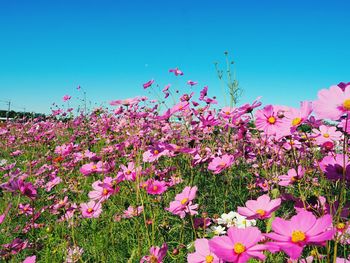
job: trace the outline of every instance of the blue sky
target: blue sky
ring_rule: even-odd
[[[10,99],[17,110],[23,107],[31,111],[48,112],[52,102],[61,102],[62,96],[66,94],[77,96],[76,86],[81,84],[90,100],[97,103],[140,95],[148,95],[141,85],[153,77],[160,86],[170,83],[176,88],[186,89],[185,82],[190,79],[200,82],[195,89],[199,91],[204,85],[209,85],[209,95],[217,95],[223,106],[221,86],[215,71],[213,61],[224,62],[224,51],[229,51],[236,63],[237,77],[244,92],[241,102],[250,102],[261,94],[263,103],[282,104],[297,106],[299,101],[316,99],[318,89],[326,88],[341,81],[350,81],[350,24],[349,15],[350,1],[297,0],[293,1],[244,1],[205,1],[124,1],[88,0],[32,1],[0,0],[0,101]],[[168,68],[179,67],[186,74],[179,79],[168,73]],[[0,102],[0,108],[5,108],[5,104]]]

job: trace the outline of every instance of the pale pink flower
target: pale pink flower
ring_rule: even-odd
[[[257,200],[248,200],[246,203],[246,207],[239,207],[237,208],[237,212],[241,215],[245,216],[248,220],[255,219],[263,219],[270,218],[272,213],[279,208],[281,203],[281,199],[279,198],[271,200],[269,196],[266,194],[257,198]]]
[[[80,204],[80,209],[83,217],[88,218],[98,218],[100,215],[102,211],[102,208],[101,203],[97,202],[97,203],[94,201],[92,200],[87,203],[84,203]]]
[[[222,261],[210,250],[209,246],[209,242],[207,239],[203,238],[201,239],[196,239],[195,242],[195,248],[197,250],[193,253],[188,254],[187,258],[187,262],[190,263],[222,263]]]
[[[314,110],[317,116],[317,117],[327,119],[334,120],[338,120],[342,115],[350,113],[350,90],[349,86],[343,89],[338,86],[332,86],[328,89],[323,89],[318,92],[318,99],[315,101],[313,103]]]
[[[216,157],[210,162],[207,169],[213,171],[214,174],[218,174],[222,172],[223,170],[228,168],[232,165],[234,161],[234,157],[231,155],[226,154],[220,157]]]
[[[196,197],[197,187],[197,186],[192,187],[188,186],[186,186],[183,191],[179,194],[177,194],[174,201],[170,202],[170,207],[165,209],[167,210],[173,214],[180,216],[180,218],[184,218],[188,212],[191,216],[199,213],[195,210],[198,208],[198,204],[192,204],[193,199]]]
[[[316,143],[319,145],[323,145],[325,142],[334,141],[336,142],[340,140],[342,136],[342,134],[341,132],[336,130],[336,127],[332,126],[321,125],[319,128],[319,130],[315,129],[313,129],[313,136],[315,136]]]

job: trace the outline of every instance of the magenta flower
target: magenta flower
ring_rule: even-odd
[[[331,156],[327,156],[323,158],[321,162],[319,164],[322,171],[324,172],[328,179],[333,180],[335,180],[342,179],[344,170],[345,169],[345,179],[349,181],[350,181],[350,163],[349,159],[347,155],[343,156],[343,154],[336,154],[336,156],[335,157]],[[345,159],[345,168],[343,166],[343,162]]]
[[[149,263],[163,263],[163,259],[165,258],[168,248],[167,244],[166,243],[162,243],[164,244],[160,247],[161,248],[152,246],[150,249],[150,255],[144,256],[140,261],[140,263],[146,262]]]
[[[143,84],[143,88],[146,89],[150,87],[151,87],[151,86],[154,82],[153,78],[152,80],[149,81]]]
[[[118,173],[118,178],[121,178],[119,179],[124,180],[135,181],[137,173],[139,173],[141,172],[141,168],[140,166],[136,167],[135,166],[134,162],[129,162],[127,166],[123,165],[120,165],[120,167],[122,171]]]
[[[147,181],[147,183],[146,190],[148,194],[155,195],[159,195],[163,193],[167,190],[167,183],[164,181],[160,181],[151,179]]]
[[[176,75],[174,76],[184,75],[182,71],[177,68],[173,68],[175,69],[169,69],[169,72],[172,72]]]
[[[319,118],[323,118],[333,120],[338,120],[342,115],[350,113],[350,90],[349,86],[343,89],[338,86],[332,86],[328,89],[323,89],[318,92],[318,100],[313,102],[314,110],[316,114]]]
[[[255,115],[256,119],[255,123],[258,130],[262,130],[267,135],[274,135],[278,134],[282,131],[284,123],[278,114],[278,109],[271,105],[266,105],[262,110],[258,110]]]
[[[101,203],[97,202],[97,203],[94,201],[92,200],[87,203],[84,203],[80,204],[80,209],[83,217],[88,218],[98,218],[102,211]]]
[[[332,218],[329,214],[317,219],[311,212],[301,210],[297,215],[293,216],[289,221],[278,217],[272,222],[272,228],[274,232],[272,233],[265,234],[265,236],[275,241],[271,243],[277,246],[293,259],[296,259],[300,257],[303,249],[306,245],[325,245],[326,241],[331,240],[333,237],[336,231],[332,226]]]
[[[198,83],[198,82],[190,80],[186,82],[188,83],[187,84],[191,86],[197,85]]]
[[[1,225],[4,221],[9,211],[12,206],[12,205],[13,204],[9,203],[6,208],[3,214],[0,215],[0,223]]]
[[[192,204],[192,202],[195,198],[196,196],[197,188],[195,185],[194,187],[186,186],[183,191],[179,194],[177,194],[174,201],[170,202],[170,207],[165,209],[172,213],[181,217],[179,218],[184,218],[187,212],[191,215],[194,215],[199,213],[195,210],[198,208],[198,204]]]
[[[201,239],[196,239],[195,242],[195,247],[196,251],[193,253],[188,254],[187,261],[189,263],[221,263],[222,261],[210,250],[209,246],[209,242],[207,239],[203,238]]]
[[[34,199],[37,195],[37,191],[34,187],[32,183],[28,182],[24,182],[23,180],[18,180],[18,184],[19,190],[22,194],[32,199]]]
[[[265,260],[265,255],[261,252],[266,249],[266,246],[258,244],[257,243],[262,240],[263,236],[260,231],[257,227],[249,227],[242,229],[243,228],[230,227],[227,232],[227,236],[219,236],[215,237],[209,241],[209,246],[210,250],[214,252],[217,257],[225,261],[229,262],[242,263],[247,262],[251,258],[255,258],[261,260]]]
[[[67,95],[64,95],[66,96],[62,96],[64,97],[62,98],[64,102],[65,102],[71,99],[71,96]]]
[[[224,169],[228,168],[232,165],[234,161],[234,157],[231,155],[226,154],[221,157],[216,157],[210,162],[207,169],[213,171],[214,174],[218,174],[222,172]]]
[[[281,199],[279,198],[271,200],[269,196],[266,194],[261,196],[256,200],[248,200],[246,203],[246,207],[238,207],[237,210],[238,213],[246,217],[250,220],[253,219],[263,219],[270,218],[272,213],[279,208],[279,207],[281,203]]]

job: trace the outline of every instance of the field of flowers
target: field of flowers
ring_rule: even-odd
[[[350,122],[350,84],[342,83],[319,91],[314,101],[302,101],[299,108],[277,105],[263,105],[257,100],[239,107],[220,107],[215,97],[209,95],[208,87],[200,88],[195,81],[187,81],[188,94],[177,93],[169,84],[162,91],[163,98],[156,101],[143,97],[111,101],[113,110],[98,108],[89,113],[73,117],[70,109],[57,108],[49,118],[12,121],[0,123],[0,262],[7,262],[188,262],[192,263],[245,262],[350,262],[349,184],[350,180],[349,142]],[[156,84],[151,80],[143,85],[143,89],[152,89]],[[179,77],[183,74],[178,68],[170,71]],[[165,106],[171,99],[175,102],[170,108]],[[67,95],[63,99],[68,103],[72,97]]]

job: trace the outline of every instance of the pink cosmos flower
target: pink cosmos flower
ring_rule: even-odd
[[[80,172],[84,175],[87,176],[93,173],[98,172],[104,172],[105,170],[104,165],[101,160],[97,163],[91,162],[87,164],[85,164],[80,168]]]
[[[119,189],[120,188],[115,188],[113,184],[114,184],[114,180],[110,177],[105,177],[102,183],[100,180],[99,180],[93,183],[92,186],[94,190],[89,192],[88,196],[89,196],[90,199],[95,201],[102,202],[106,200],[112,195],[116,193]]]
[[[147,185],[146,190],[148,194],[155,195],[159,195],[163,193],[167,190],[167,183],[164,181],[160,181],[151,179],[147,181]]]
[[[339,126],[342,130],[343,131],[347,133],[348,134],[350,134],[350,120],[347,120],[345,119],[341,121],[339,125]]]
[[[140,102],[141,99],[138,97],[134,97],[136,98],[130,98],[122,100],[115,100],[110,102],[109,104],[112,106],[122,105],[127,106],[131,106],[136,104]]]
[[[187,84],[191,86],[197,85],[198,83],[198,82],[190,80],[186,82],[188,83]]]
[[[246,207],[239,207],[237,208],[237,212],[241,215],[245,216],[248,219],[263,219],[270,218],[272,213],[279,208],[281,203],[281,199],[279,198],[271,200],[269,196],[266,194],[257,198],[257,200],[248,200],[246,203]]]
[[[284,115],[282,128],[279,132],[281,136],[285,136],[289,135],[294,132],[295,132],[297,127],[305,122],[308,118],[312,111],[312,103],[308,101],[302,101],[301,104],[300,109],[298,109],[290,107],[286,110],[284,111]]]
[[[172,72],[176,75],[174,76],[184,75],[182,71],[177,68],[173,68],[175,69],[169,69],[169,72]]]
[[[195,249],[196,249],[195,253],[192,253],[188,254],[187,261],[189,263],[221,263],[222,261],[210,250],[209,246],[209,242],[207,239],[203,238],[201,239],[196,239],[195,242]]]
[[[322,145],[326,142],[332,141],[336,141],[336,142],[340,140],[342,136],[342,134],[341,132],[336,130],[336,127],[332,126],[321,125],[319,128],[319,130],[315,129],[313,129],[313,134],[315,137],[316,142],[318,145]]]
[[[334,120],[338,120],[341,116],[350,112],[350,90],[349,86],[343,89],[338,86],[332,86],[328,89],[323,89],[318,92],[318,100],[313,102],[314,110],[316,114],[319,118]]]
[[[301,179],[304,175],[305,173],[305,169],[302,168],[304,167],[298,166],[298,170],[297,171],[293,168],[288,170],[287,175],[282,175],[277,178],[280,180],[278,184],[282,186],[287,186],[296,182]]]
[[[299,258],[305,245],[325,245],[326,241],[331,240],[335,234],[336,230],[332,228],[332,218],[329,214],[317,219],[311,212],[304,211],[304,210],[299,212],[289,220],[287,220],[277,217],[272,223],[272,228],[274,232],[272,233],[265,234],[265,236],[275,241],[272,243],[277,246],[293,259]]]
[[[120,178],[123,180],[135,181],[137,173],[140,173],[142,168],[140,166],[136,167],[135,166],[134,162],[129,162],[127,166],[123,165],[120,165],[121,170],[123,170],[118,173],[118,178]]]
[[[71,98],[72,97],[68,95],[64,95],[66,96],[63,96],[63,100],[64,102],[70,100]]]
[[[262,110],[258,110],[255,115],[256,117],[256,122],[255,120],[256,127],[258,130],[262,130],[267,135],[275,135],[279,133],[283,128],[284,122],[283,124],[282,118],[279,117],[277,108],[275,109],[273,105],[266,105]]]
[[[256,244],[263,239],[263,237],[260,231],[257,227],[249,227],[242,229],[243,228],[230,227],[227,232],[227,236],[219,236],[215,237],[209,241],[209,246],[210,250],[214,252],[217,257],[225,261],[229,262],[242,263],[247,262],[251,258],[255,258],[261,260],[265,260],[265,255],[261,252],[267,248],[265,245]]]
[[[327,178],[331,180],[335,180],[342,179],[344,170],[345,169],[345,179],[349,181],[350,181],[350,163],[349,159],[347,155],[345,155],[345,168],[343,166],[344,157],[343,154],[336,154],[336,156],[334,157],[329,155],[329,156],[324,157],[320,163],[319,162],[320,167],[327,177]]]
[[[123,213],[122,217],[125,218],[132,218],[132,217],[140,215],[143,211],[143,206],[133,207],[134,206],[129,206],[128,209],[123,211]]]
[[[0,215],[0,223],[1,225],[4,221],[9,211],[12,206],[12,205],[13,204],[9,203],[6,208],[3,214]]]
[[[197,190],[197,186],[192,187],[188,186],[186,186],[181,193],[176,195],[175,200],[171,202],[170,203],[170,207],[165,209],[173,214],[178,215],[181,217],[179,218],[184,218],[187,212],[191,215],[194,215],[199,213],[195,210],[198,208],[198,204],[192,204],[193,199],[195,199]]]
[[[163,259],[165,258],[168,248],[167,244],[166,243],[162,243],[164,244],[160,247],[161,248],[152,246],[150,249],[150,255],[146,256],[143,257],[140,261],[140,263],[146,262],[149,263],[163,263]]]
[[[25,263],[35,263],[36,261],[36,256],[35,255],[33,256],[26,257],[26,259],[22,262]]]
[[[84,203],[80,204],[80,209],[83,217],[86,218],[98,218],[102,211],[102,208],[101,203],[97,202],[97,203],[94,201],[92,200],[87,203]]]
[[[210,162],[207,169],[213,171],[214,174],[218,174],[222,172],[224,169],[228,168],[232,165],[234,161],[234,157],[231,155],[226,154],[221,157],[216,157]]]
[[[143,161],[146,162],[153,162],[159,159],[161,156],[166,155],[170,152],[169,151],[164,149],[165,148],[157,147],[150,147],[149,150],[143,153]]]
[[[146,89],[150,87],[151,87],[151,86],[154,82],[153,78],[152,80],[149,81],[143,84],[143,88]]]

